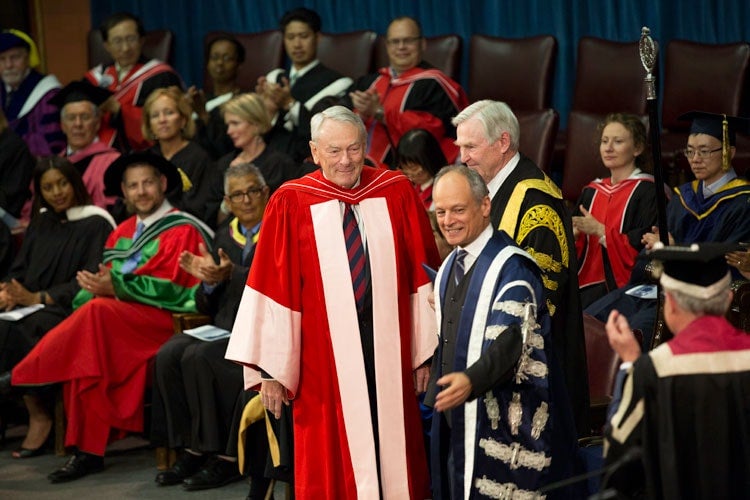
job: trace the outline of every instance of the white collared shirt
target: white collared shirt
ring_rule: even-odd
[[[503,183],[513,171],[519,162],[520,160],[520,155],[517,151],[516,153],[505,166],[504,165],[495,176],[487,185],[490,199],[493,199],[496,194],[499,190]]]
[[[467,274],[476,261],[493,234],[493,229],[491,224],[488,224],[484,229],[477,237],[476,239],[464,247],[457,247],[464,250],[467,252],[467,253],[464,259],[464,266],[465,274]]]
[[[707,198],[707,197],[711,196],[716,193],[724,186],[732,180],[737,177],[737,175],[733,168],[730,168],[723,176],[713,183],[709,185],[703,183],[703,196]]]
[[[137,216],[136,225],[141,221],[146,229],[152,224],[160,219],[170,211],[174,208],[166,198],[160,207],[152,214],[143,219]]]

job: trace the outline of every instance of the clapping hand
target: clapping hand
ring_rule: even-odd
[[[218,251],[219,261],[217,265],[213,257],[202,242],[199,246],[199,256],[188,251],[183,251],[179,258],[179,265],[185,271],[209,285],[213,286],[230,278],[233,267],[233,263],[221,247]]]
[[[114,296],[115,292],[111,277],[111,270],[106,266],[99,264],[99,268],[97,272],[93,273],[87,270],[79,271],[76,276],[77,281],[80,287],[96,296]]]
[[[578,206],[583,216],[576,216],[572,217],[572,222],[574,231],[581,232],[587,234],[601,237],[605,236],[605,226],[600,222],[582,205]]]

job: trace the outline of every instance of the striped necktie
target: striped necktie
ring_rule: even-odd
[[[461,281],[465,275],[465,265],[464,260],[467,254],[466,250],[458,249],[456,255],[454,262],[454,267],[453,272],[455,280],[457,286]]]
[[[344,209],[343,226],[345,240],[349,263],[356,305],[358,313],[364,309],[364,302],[367,285],[366,266],[365,258],[366,258],[360,231],[352,209],[350,205],[346,204]]]

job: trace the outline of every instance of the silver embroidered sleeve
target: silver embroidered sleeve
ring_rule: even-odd
[[[500,418],[500,411],[499,404],[496,397],[494,397],[492,391],[488,391],[485,396],[484,401],[488,417],[491,423],[492,430],[497,430]]]
[[[534,439],[539,439],[547,423],[549,418],[548,405],[546,402],[541,402],[539,406],[536,410],[533,416],[532,421],[532,429],[531,434]]]
[[[512,399],[508,407],[508,421],[510,426],[510,430],[512,435],[518,435],[518,431],[521,424],[522,419],[523,415],[523,408],[521,404],[520,397],[520,393],[514,391]]]
[[[509,445],[487,438],[481,438],[478,445],[484,450],[486,455],[506,463],[513,470],[524,467],[540,471],[547,467],[551,464],[551,458],[546,456],[543,452],[534,452],[521,447],[520,443],[514,442]]]
[[[546,496],[534,491],[519,489],[517,485],[513,483],[500,483],[483,476],[475,480],[475,486],[480,494],[491,498],[505,500],[544,500]]]

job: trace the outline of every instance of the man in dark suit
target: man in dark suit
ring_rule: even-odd
[[[203,247],[199,256],[185,251],[180,257],[180,267],[203,281],[195,290],[196,307],[213,318],[213,325],[227,331],[226,336],[217,340],[200,340],[188,334],[176,335],[161,347],[156,358],[154,408],[152,412],[152,440],[159,445],[167,441],[170,447],[182,450],[174,466],[158,474],[155,482],[164,486],[182,483],[187,491],[218,487],[239,479],[235,446],[227,446],[236,400],[243,387],[242,366],[224,359],[229,333],[232,328],[253,256],[261,221],[269,196],[269,189],[260,171],[253,164],[241,164],[227,170],[225,177],[225,200],[234,215],[233,219],[217,231],[215,243],[216,255],[212,255]]]
[[[287,11],[282,17],[279,24],[284,37],[284,47],[291,64],[289,70],[276,69],[259,78],[255,91],[263,96],[274,125],[272,131],[275,144],[286,144],[285,152],[300,163],[309,157],[310,123],[314,106],[323,98],[329,96],[342,97],[351,84],[352,80],[325,66],[317,59],[317,48],[321,25],[321,18],[315,11],[302,7]]]
[[[552,321],[552,338],[558,360],[562,366],[575,417],[579,435],[588,435],[588,394],[585,349],[577,274],[578,269],[570,216],[562,198],[561,191],[547,175],[519,151],[520,130],[517,118],[506,104],[498,101],[483,100],[470,105],[452,120],[457,129],[457,144],[460,149],[461,161],[480,174],[487,184],[491,201],[490,217],[493,227],[504,231],[523,249],[533,256],[541,270],[545,291],[545,297]]]

